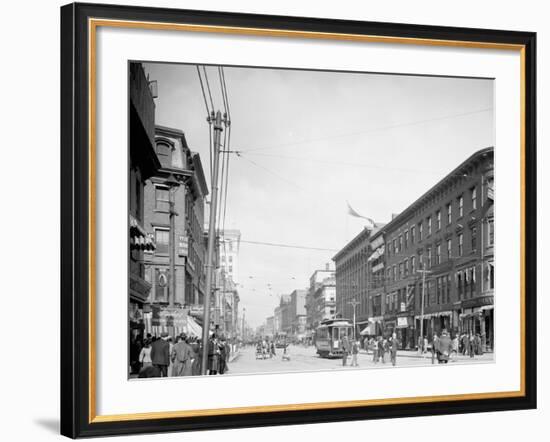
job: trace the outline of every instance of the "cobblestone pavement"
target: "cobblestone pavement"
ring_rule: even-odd
[[[244,374],[277,372],[300,371],[351,369],[393,369],[388,353],[385,362],[374,363],[372,354],[361,351],[358,357],[359,367],[350,367],[351,356],[348,360],[348,365],[343,368],[341,359],[330,359],[320,358],[316,353],[315,347],[289,346],[289,352],[290,360],[282,360],[282,349],[277,349],[275,357],[268,359],[256,359],[255,348],[249,347],[241,349],[239,356],[229,364],[229,374]],[[396,367],[411,366],[432,366],[431,354],[427,354],[422,357],[415,352],[407,351],[398,351]],[[449,364],[489,363],[493,361],[493,353],[488,353],[472,358],[460,355],[456,356]],[[434,366],[439,366],[436,359]],[[440,366],[444,369],[444,363]]]

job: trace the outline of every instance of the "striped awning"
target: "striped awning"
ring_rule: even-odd
[[[130,248],[133,250],[143,250],[152,251],[156,249],[156,245],[152,234],[146,232],[137,219],[130,214],[129,230],[130,240]]]

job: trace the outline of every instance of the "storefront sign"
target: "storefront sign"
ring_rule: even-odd
[[[178,327],[182,328],[186,326],[187,322],[187,309],[180,309],[160,307],[154,308],[153,306],[152,325],[155,326]]]
[[[488,296],[483,296],[463,301],[462,304],[462,308],[465,309],[479,307],[487,305],[493,305],[493,295],[486,295]]]
[[[397,326],[400,327],[407,327],[408,325],[408,318],[406,317],[398,317],[397,320]]]
[[[204,306],[202,305],[192,305],[189,309],[189,314],[193,316],[200,317],[202,318],[204,314]]]

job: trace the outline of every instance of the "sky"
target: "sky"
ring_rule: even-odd
[[[278,304],[280,295],[308,287],[311,274],[331,263],[334,254],[365,227],[365,221],[348,215],[347,202],[359,213],[381,223],[389,222],[393,213],[399,213],[470,155],[480,149],[494,145],[494,80],[255,68],[225,66],[224,70],[231,120],[231,139],[228,149],[240,151],[240,156],[230,154],[225,228],[240,229],[243,241],[265,242],[323,249],[319,250],[273,247],[242,242],[239,255],[239,293],[248,324],[254,327],[262,324]],[[144,67],[151,80],[158,80],[155,123],[183,130],[190,149],[200,154],[205,172],[209,175],[209,131],[206,108],[196,65],[145,63]],[[215,110],[224,111],[218,67],[205,66]]]

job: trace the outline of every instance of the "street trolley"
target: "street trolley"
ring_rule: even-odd
[[[351,343],[353,336],[353,326],[350,320],[346,319],[332,319],[322,321],[315,331],[315,344],[319,357],[326,358],[342,357],[343,353],[342,344],[342,339],[346,336]]]

